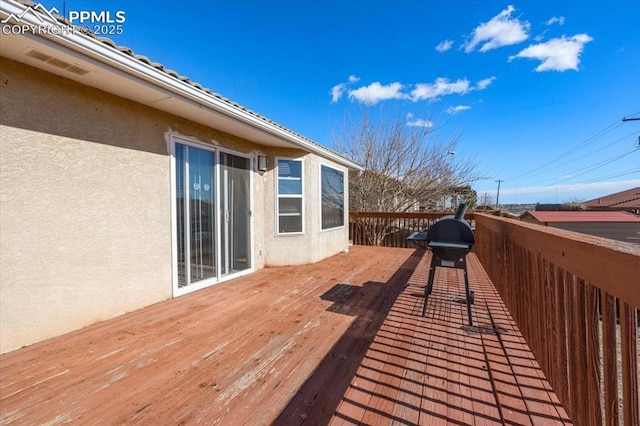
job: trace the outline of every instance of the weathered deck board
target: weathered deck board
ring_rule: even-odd
[[[439,269],[425,319],[421,314],[430,255],[418,250],[356,246],[349,252],[312,265],[268,269],[175,299],[170,300],[31,346],[0,356],[0,424],[52,424],[65,422],[117,424],[279,424],[440,424],[569,423],[565,414],[475,256],[469,255],[471,288],[477,293],[473,312],[476,329],[466,327],[466,307],[455,298],[464,294],[461,271]],[[499,336],[489,331],[495,325],[503,331]]]
[[[466,306],[463,302],[464,289],[461,271],[437,269],[434,291],[430,297],[426,318],[421,318],[422,296],[427,264],[422,262],[384,321],[334,416],[333,424],[437,424],[445,421],[454,424],[536,424],[567,421],[566,415],[558,413],[559,402],[549,392],[549,386],[540,376],[539,368],[528,351],[517,329],[477,261],[470,261],[471,287],[477,293],[473,307],[474,327],[467,327]],[[500,334],[493,333],[494,328],[500,330]]]

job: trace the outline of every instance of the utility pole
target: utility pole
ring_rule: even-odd
[[[622,122],[635,121],[640,121],[640,118],[629,118],[623,117]],[[640,147],[640,137],[639,135],[636,147]]]
[[[499,210],[499,202],[500,186],[501,182],[505,181],[504,180],[498,179],[499,180],[494,181],[498,183],[497,193],[496,202],[496,206]]]

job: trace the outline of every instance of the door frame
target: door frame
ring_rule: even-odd
[[[196,138],[170,131],[165,134],[170,160],[171,246],[172,282],[172,293],[173,297],[181,296],[255,271],[254,244],[254,202],[253,179],[254,155],[240,152],[202,142]],[[216,276],[180,288],[178,278],[178,258],[177,218],[176,211],[177,206],[176,175],[176,143],[212,152],[214,156],[215,196],[214,201],[215,205],[214,214],[216,261]],[[221,200],[220,187],[220,167],[219,156],[221,152],[249,159],[249,207],[250,211],[249,226],[249,250],[250,267],[244,270],[222,276],[220,272],[221,251],[221,231],[220,204]]]

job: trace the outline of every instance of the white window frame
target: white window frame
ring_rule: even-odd
[[[320,227],[320,232],[324,232],[329,231],[345,228],[347,222],[346,217],[347,213],[346,210],[347,182],[345,177],[347,172],[339,168],[329,164],[321,162],[319,166],[318,180],[319,184],[319,216],[318,216]],[[343,174],[343,224],[341,225],[328,228],[323,228],[322,215],[322,168],[323,166],[337,171]]]
[[[277,237],[278,236],[303,235],[305,230],[305,176],[304,178],[305,169],[304,158],[288,157],[275,157],[275,162],[276,166],[275,171],[275,228]],[[281,232],[279,227],[280,221],[279,202],[280,198],[301,198],[301,232]],[[279,184],[280,180],[279,173],[279,160],[298,161],[301,165],[301,194],[279,194]]]
[[[218,266],[215,276],[185,287],[179,288],[177,255],[178,247],[177,235],[176,196],[176,143],[208,150],[213,152],[215,157],[216,191],[216,207],[220,204],[219,177],[219,156],[220,152],[231,154],[249,159],[250,184],[250,210],[254,212],[253,169],[254,159],[252,155],[231,150],[218,146],[213,146],[193,137],[170,131],[165,133],[165,138],[170,159],[171,185],[170,189],[171,199],[171,223],[172,291],[173,297],[177,297],[254,272],[256,267],[256,260],[254,254],[254,232],[255,226],[253,213],[250,218],[250,238],[249,255],[251,259],[251,267],[242,271],[222,276]],[[220,225],[219,208],[215,207],[216,244],[216,262],[219,267],[221,261],[219,233]]]

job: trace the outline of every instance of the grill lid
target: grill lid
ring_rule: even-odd
[[[426,233],[422,235],[423,241],[427,242],[428,248],[432,250],[433,255],[443,260],[457,261],[463,258],[472,248],[475,242],[474,234],[468,222],[463,218],[467,208],[465,204],[461,204],[459,207],[455,216],[445,216],[431,226]]]
[[[468,222],[463,218],[467,208],[463,202],[459,207],[455,216],[445,216],[431,226],[427,232],[426,237],[427,242],[435,241],[467,245],[471,247],[475,242],[474,234]]]

